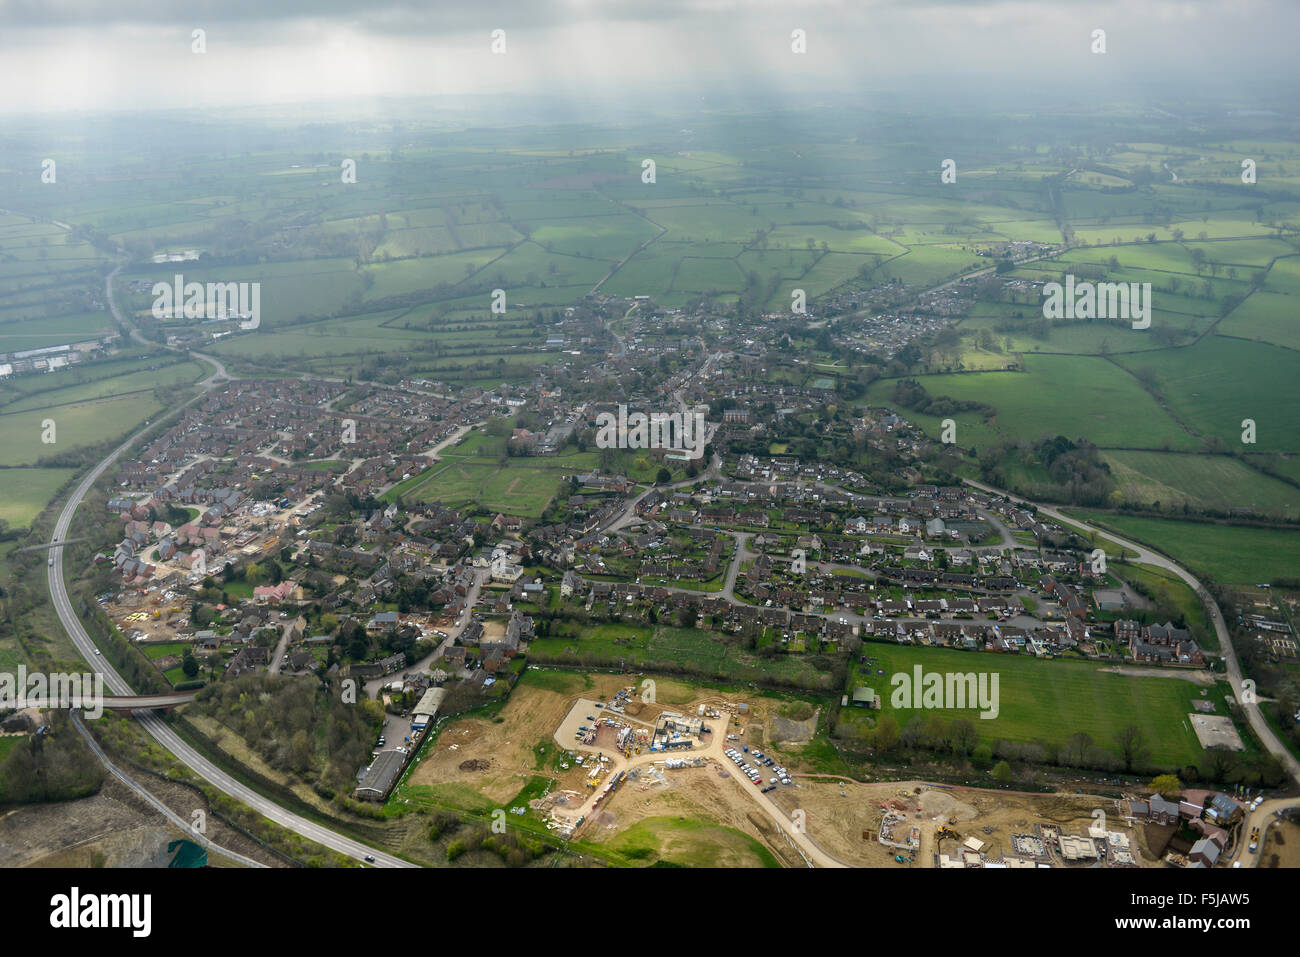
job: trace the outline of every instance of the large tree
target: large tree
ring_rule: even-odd
[[[1117,745],[1124,764],[1125,773],[1130,773],[1134,770],[1134,766],[1143,759],[1147,751],[1144,737],[1140,729],[1135,725],[1130,724],[1121,730],[1117,736]]]
[[[1152,789],[1167,799],[1176,799],[1181,795],[1183,787],[1178,777],[1172,774],[1162,774],[1153,779],[1150,784]]]

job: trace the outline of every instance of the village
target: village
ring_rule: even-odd
[[[355,799],[385,803],[418,768],[416,758],[457,710],[508,697],[527,665],[555,661],[555,620],[574,615],[601,628],[671,621],[708,641],[741,639],[760,659],[847,660],[853,678],[846,689],[809,685],[835,694],[843,708],[880,709],[882,700],[866,679],[876,667],[867,642],[1198,670],[1213,662],[1186,627],[1154,618],[1151,600],[1096,558],[1071,530],[1003,497],[972,488],[918,483],[903,465],[889,490],[851,469],[786,455],[716,454],[688,481],[649,484],[601,467],[559,474],[571,494],[557,498],[542,520],[402,496],[450,449],[526,412],[534,426],[508,433],[513,456],[558,457],[605,404],[564,401],[558,388],[475,390],[452,398],[427,379],[391,387],[307,381],[234,381],[152,440],[145,455],[121,471],[107,507],[122,535],[98,556],[101,609],[177,692],[254,673],[352,682],[388,715],[369,762],[357,770]],[[823,790],[741,739],[744,702],[709,701],[689,710],[633,715],[634,689],[624,688],[607,699],[576,702],[553,735],[578,786],[548,790],[547,827],[565,841],[595,826],[617,794],[662,787],[682,773],[727,775],[767,812],[786,849],[811,862],[827,852],[788,823],[808,793]],[[1133,837],[1030,821],[1008,849],[958,828],[959,817],[897,807],[897,787],[865,828],[891,861],[939,866],[1061,866],[1089,861],[1125,867],[1136,862]],[[925,439],[891,409],[866,409],[853,425],[861,440],[904,460],[925,454]],[[1242,748],[1230,719],[1211,710],[1193,717],[1203,744]],[[826,398],[779,385],[775,394],[735,389],[736,398],[818,403]],[[733,405],[721,418],[723,438],[754,428],[750,414]],[[681,395],[729,366],[716,361],[673,383]],[[618,661],[578,640],[576,665]],[[637,638],[614,639],[637,659]]]
[[[99,601],[124,635],[155,650],[159,669],[172,677],[187,651],[205,660],[218,650],[231,675],[258,667],[302,673],[324,665],[371,678],[397,670],[398,646],[362,662],[329,655],[349,621],[369,632],[403,631],[401,646],[473,643],[476,619],[463,620],[467,599],[484,584],[540,606],[572,603],[592,615],[670,616],[697,628],[756,634],[789,653],[849,653],[864,639],[1051,657],[1057,655],[1192,667],[1207,665],[1206,655],[1186,627],[1133,616],[1151,603],[1096,561],[1070,532],[1005,499],[969,488],[914,484],[884,495],[854,471],[784,456],[721,456],[693,482],[663,487],[596,470],[571,474],[574,495],[548,524],[500,513],[489,520],[440,503],[377,498],[419,477],[437,461],[438,450],[534,400],[555,424],[521,446],[522,454],[537,454],[549,435],[562,442],[591,407],[571,407],[545,389],[530,400],[510,389],[442,399],[435,383],[409,383],[403,389],[306,382],[234,382],[156,438],[137,463],[122,469],[107,509],[120,520],[120,539],[98,556],[121,587],[102,591]],[[906,420],[885,409],[862,417],[864,435],[887,446],[911,430]],[[330,614],[327,629],[297,613],[310,602]],[[459,621],[462,627],[450,643],[445,632]]]

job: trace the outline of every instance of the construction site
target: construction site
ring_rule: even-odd
[[[664,854],[718,853],[731,866],[760,866],[754,850],[737,835],[753,839],[786,866],[1055,867],[1151,866],[1160,860],[1148,850],[1144,829],[1125,819],[1119,801],[1084,795],[1026,794],[914,782],[860,782],[837,776],[798,771],[817,717],[778,698],[740,698],[686,682],[658,679],[658,702],[645,700],[626,675],[567,674],[523,681],[495,721],[472,718],[453,721],[409,778],[448,804],[508,806],[525,782],[541,773],[552,783],[529,805],[556,836],[614,845],[653,830]],[[711,830],[684,835],[680,821],[692,821]],[[1098,808],[1105,811],[1106,831],[1094,833]]]

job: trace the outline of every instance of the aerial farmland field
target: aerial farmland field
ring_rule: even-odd
[[[1116,751],[1115,738],[1125,726],[1137,724],[1149,730],[1150,760],[1163,766],[1179,766],[1195,759],[1201,748],[1186,719],[1193,702],[1204,697],[1197,683],[1173,677],[1144,677],[1107,673],[1100,664],[1084,662],[1040,660],[1024,655],[999,655],[871,643],[863,651],[877,659],[886,676],[860,673],[857,684],[873,688],[882,700],[881,714],[892,714],[901,727],[914,717],[934,714],[949,722],[962,717],[971,721],[981,740],[991,743],[1000,739],[1021,742],[1039,741],[1054,747],[1065,746],[1068,736],[1083,731],[1102,749]],[[979,710],[895,709],[890,702],[895,689],[887,678],[894,674],[912,675],[918,663],[924,672],[999,674],[999,715],[991,720],[981,719]],[[1222,692],[1216,689],[1208,694],[1222,708]]]

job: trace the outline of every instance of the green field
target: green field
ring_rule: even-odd
[[[1160,550],[1194,573],[1200,573],[1220,582],[1232,584],[1250,584],[1268,582],[1279,576],[1293,576],[1300,565],[1300,530],[1256,528],[1123,515],[1118,513],[1098,513],[1079,510],[1069,510],[1079,518]]]
[[[860,676],[857,684],[871,686],[882,699],[881,713],[893,713],[901,728],[915,716],[938,715],[946,721],[962,718],[971,720],[983,741],[1041,742],[1048,745],[1062,745],[1076,731],[1088,733],[1096,744],[1114,752],[1116,735],[1130,723],[1143,729],[1152,760],[1161,765],[1179,765],[1195,760],[1202,751],[1186,717],[1201,696],[1198,685],[1174,678],[1134,677],[1102,672],[1102,664],[1061,660],[1043,660],[1024,655],[1007,655],[871,643],[865,645],[862,652],[878,658],[885,675]],[[980,719],[978,710],[936,709],[893,709],[891,676],[900,671],[911,675],[917,663],[927,672],[999,674],[999,713],[997,719]],[[1211,697],[1219,702],[1219,714],[1224,713],[1220,692],[1211,691]]]
[[[151,644],[141,646],[146,656],[152,660],[157,660],[172,655],[182,655],[194,646],[187,642],[169,642],[160,644]]]
[[[23,318],[24,309],[20,308],[0,312],[0,353],[40,348],[93,339],[114,332],[116,328],[107,312],[74,314],[54,317],[38,317]]]
[[[43,409],[56,411],[62,407],[92,400],[130,396],[148,396],[155,388],[196,382],[205,371],[205,366],[197,361],[170,362],[162,363],[144,359],[135,361],[98,363],[38,380],[46,387],[40,391],[22,394],[4,403],[0,410],[2,414]],[[33,380],[29,379],[14,384],[25,389]],[[52,379],[57,387],[49,388]]]
[[[923,375],[915,378],[934,397],[942,396],[994,406],[998,413],[987,421],[979,413],[955,413],[957,445],[983,447],[999,437],[1022,437],[1033,439],[1043,436],[1085,437],[1098,446],[1196,448],[1196,443],[1141,387],[1134,378],[1104,359],[1093,357],[1026,356],[1024,372],[983,372],[964,374]],[[894,380],[882,380],[872,385],[868,395],[873,404],[891,406]],[[940,418],[903,409],[903,413],[937,436],[940,430]]]
[[[1120,357],[1116,360],[1131,370],[1150,369],[1156,377],[1158,392],[1168,403],[1172,411],[1200,433],[1219,438],[1227,447],[1245,452],[1275,450],[1300,451],[1300,378],[1296,377],[1294,354],[1278,347],[1214,335],[1185,348]],[[1250,419],[1256,423],[1256,441],[1253,446],[1243,442],[1243,420]],[[1141,443],[1122,443],[1130,447]]]
[[[162,405],[149,393],[135,393],[129,395],[24,412],[0,413],[0,465],[29,465],[44,457],[90,445],[95,445],[133,430],[140,423],[162,409]],[[45,420],[54,420],[53,444],[42,441],[46,431]]]
[[[683,817],[651,817],[637,822],[611,839],[601,843],[602,849],[613,853],[631,865],[650,865],[660,861],[688,867],[723,868],[752,867],[775,868],[781,866],[774,855],[756,840],[736,830]]]
[[[1300,489],[1258,472],[1236,458],[1224,456],[1182,455],[1172,453],[1118,450],[1106,452],[1103,458],[1109,465],[1126,502],[1140,505],[1180,506],[1187,503],[1197,507],[1225,511],[1236,508],[1248,508],[1255,512],[1293,517],[1300,513]]]
[[[1296,316],[1300,308],[1300,289],[1294,294],[1283,294],[1261,291],[1255,293],[1218,326],[1218,332],[1225,336],[1236,336],[1284,346],[1291,349],[1300,348],[1300,319]]]
[[[532,518],[538,518],[559,489],[562,476],[569,473],[560,469],[503,467],[490,460],[479,463],[472,459],[458,459],[436,466],[399,494],[413,501],[439,502],[454,505],[476,502],[484,507],[509,514]]]
[[[684,666],[701,677],[740,681],[782,681],[810,688],[830,689],[829,660],[822,659],[822,668],[817,667],[817,656],[791,655],[763,658],[744,650],[735,639],[718,632],[661,625],[654,627],[609,624],[585,628],[578,636],[539,638],[530,643],[530,659],[542,663],[609,665],[625,661],[628,665],[652,670],[672,671]]]
[[[42,468],[0,468],[0,519],[15,527],[28,526],[45,507],[58,489],[62,487],[75,473],[74,469]]]

